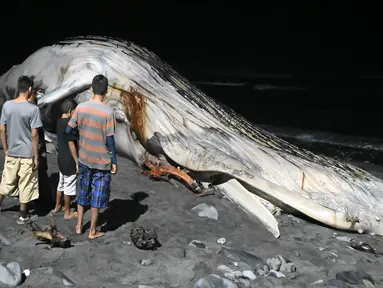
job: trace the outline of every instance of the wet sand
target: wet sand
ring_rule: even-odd
[[[237,283],[237,287],[306,287],[319,280],[313,287],[323,287],[327,280],[335,277],[336,272],[353,270],[364,271],[370,274],[375,280],[375,287],[382,287],[383,283],[382,269],[383,259],[372,254],[349,249],[347,242],[335,238],[345,236],[366,242],[379,251],[383,251],[382,238],[365,235],[352,234],[327,228],[283,214],[279,218],[281,236],[276,240],[258,221],[245,213],[234,204],[217,195],[200,198],[181,185],[177,188],[166,182],[155,182],[140,173],[140,169],[129,161],[120,158],[118,175],[113,176],[110,212],[105,212],[101,218],[101,224],[108,218],[107,232],[104,237],[92,241],[87,239],[89,227],[83,235],[77,236],[74,232],[76,220],[63,220],[63,212],[54,218],[59,230],[70,235],[74,246],[66,249],[56,248],[49,250],[45,244],[36,245],[39,241],[31,235],[30,227],[16,224],[18,213],[17,199],[6,199],[3,206],[5,210],[0,216],[0,235],[8,239],[11,245],[0,247],[0,263],[19,262],[23,270],[28,268],[32,273],[20,287],[65,287],[60,272],[73,281],[77,287],[141,287],[189,287],[193,287],[198,280],[213,273],[224,276],[216,267],[222,264],[234,270],[247,270],[251,268],[241,256],[223,257],[218,251],[223,247],[239,249],[253,254],[265,261],[279,254],[293,262],[297,272],[284,273],[286,277],[278,279],[271,276],[257,276],[256,280],[245,283]],[[130,234],[133,224],[140,225],[147,229],[155,229],[162,247],[155,251],[140,250],[131,243]],[[218,220],[199,217],[191,208],[201,203],[212,205],[217,209],[219,216]],[[49,175],[55,190],[58,169],[55,155],[48,155]],[[360,165],[382,178],[383,168],[364,163]],[[49,226],[49,215],[39,217],[36,223],[44,227]],[[192,247],[189,243],[193,240],[199,240],[206,244],[206,249]],[[222,237],[226,238],[226,243],[222,245],[217,243],[217,239]],[[143,259],[149,259],[152,263],[146,266],[139,262]],[[85,223],[89,221],[90,215],[88,211],[85,216]],[[235,267],[234,262],[238,262],[239,267]],[[145,199],[135,200],[138,196]],[[3,164],[3,156],[0,160]]]

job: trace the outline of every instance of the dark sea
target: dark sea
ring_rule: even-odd
[[[191,82],[211,97],[228,106],[255,124],[298,146],[308,149],[319,154],[323,154],[344,160],[354,160],[383,166],[383,127],[381,127],[383,111],[379,102],[383,91],[383,78],[369,76],[345,77],[326,75],[305,77],[293,75],[266,75],[260,74],[232,75],[219,72],[213,73],[196,73],[192,75],[186,75]]]

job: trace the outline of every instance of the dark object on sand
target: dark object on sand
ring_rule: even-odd
[[[71,241],[70,237],[64,234],[57,230],[57,228],[54,224],[54,217],[52,214],[51,218],[51,222],[50,225],[51,226],[46,229],[41,229],[38,225],[33,222],[29,224],[32,228],[32,236],[36,236],[38,240],[43,241],[43,243],[47,243],[51,245],[50,246],[49,248],[58,247],[63,248],[67,248],[72,247]],[[42,243],[38,243],[36,245],[40,244]]]
[[[161,246],[161,245],[158,241],[156,232],[154,230],[146,229],[145,229],[141,226],[136,226],[132,228],[130,235],[132,241],[137,248],[144,250],[154,250]]]

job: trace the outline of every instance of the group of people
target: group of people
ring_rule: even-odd
[[[59,177],[56,195],[56,206],[51,212],[55,214],[63,210],[65,219],[77,219],[76,234],[83,234],[83,219],[86,208],[91,207],[91,225],[88,238],[92,239],[104,236],[103,232],[96,230],[99,210],[108,206],[111,186],[111,175],[117,173],[117,160],[114,140],[115,126],[115,117],[112,109],[103,103],[103,99],[108,91],[108,79],[101,74],[94,77],[92,82],[93,98],[78,105],[71,99],[65,100],[61,106],[62,117],[57,121],[57,138]],[[6,101],[2,108],[0,123],[0,136],[5,158],[0,188],[0,214],[2,210],[2,203],[5,197],[19,197],[20,207],[20,215],[17,221],[18,224],[25,224],[38,218],[37,214],[30,215],[28,204],[40,198],[38,170],[40,163],[39,143],[45,140],[38,136],[43,126],[40,112],[34,97],[34,82],[32,78],[27,76],[20,76],[17,83],[18,96],[14,99]],[[71,211],[71,201],[76,197],[77,203],[77,212]],[[60,204],[64,195],[64,207]]]

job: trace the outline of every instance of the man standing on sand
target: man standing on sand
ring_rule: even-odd
[[[98,75],[93,78],[92,84],[92,88],[94,95],[92,99],[86,102],[79,104],[73,114],[68,124],[66,133],[75,133],[75,129],[78,128],[79,138],[78,179],[78,192],[77,203],[78,221],[76,227],[76,233],[81,235],[83,228],[83,224],[84,206],[91,206],[91,225],[89,235],[90,240],[103,236],[104,233],[96,230],[99,212],[99,208],[105,208],[108,206],[110,193],[111,175],[117,173],[117,162],[114,139],[115,127],[115,119],[113,111],[111,108],[102,103],[105,96],[108,90],[108,81],[106,77],[102,75]]]
[[[19,196],[20,206],[20,216],[16,223],[23,224],[37,219],[38,215],[30,216],[28,212],[28,203],[39,198],[39,193],[37,169],[39,165],[39,139],[38,130],[42,125],[40,113],[38,106],[31,103],[28,100],[32,91],[34,83],[30,77],[26,76],[20,76],[18,80],[17,87],[19,95],[16,99],[7,101],[3,104],[0,122],[0,133],[5,159],[4,167],[0,187],[0,208],[3,201],[6,196],[12,197]]]

